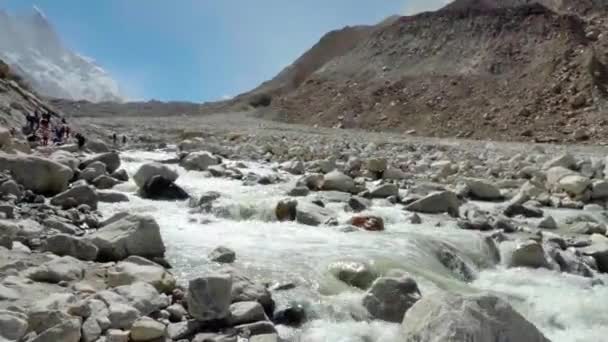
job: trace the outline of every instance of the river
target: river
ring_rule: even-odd
[[[437,228],[440,216],[423,216],[423,225],[413,225],[406,222],[408,214],[398,205],[392,205],[384,201],[376,201],[368,212],[383,217],[387,226],[384,232],[345,232],[339,227],[311,227],[293,223],[276,222],[273,218],[273,207],[284,195],[290,184],[244,186],[241,181],[219,178],[205,177],[200,173],[173,166],[180,175],[177,183],[195,197],[206,191],[216,191],[222,194],[217,204],[225,209],[221,218],[210,214],[191,213],[187,203],[143,200],[135,195],[136,185],[131,181],[113,189],[128,194],[130,202],[99,205],[104,216],[120,211],[152,215],[159,223],[167,251],[167,258],[173,266],[173,272],[184,285],[187,280],[219,267],[207,259],[208,252],[221,245],[233,249],[237,255],[235,267],[259,282],[278,283],[294,282],[296,289],[272,293],[279,306],[294,301],[306,304],[310,313],[309,322],[297,329],[278,327],[280,335],[290,341],[315,342],[361,342],[398,340],[399,325],[378,321],[359,320],[365,311],[360,303],[364,293],[336,280],[327,270],[332,262],[346,260],[366,261],[382,273],[397,268],[409,272],[417,280],[423,296],[442,290],[465,292],[489,291],[504,298],[554,342],[592,342],[604,340],[608,333],[608,285],[593,286],[590,279],[543,269],[509,269],[492,261],[492,250],[480,233],[458,229],[453,223],[445,222]],[[441,246],[448,246],[475,272],[475,280],[469,283],[464,282],[438,260],[435,251]],[[175,154],[168,152],[127,151],[122,154],[123,166],[132,176],[143,162],[173,158]],[[246,162],[247,170],[260,174],[276,172],[271,165]],[[339,203],[331,203],[327,206],[339,213],[338,220],[343,224],[350,216]],[[296,176],[284,175],[293,182]],[[602,276],[604,283],[608,284],[608,277]]]

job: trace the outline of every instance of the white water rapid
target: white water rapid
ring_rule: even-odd
[[[417,280],[423,295],[430,295],[439,289],[462,292],[490,291],[508,300],[516,309],[537,326],[554,342],[586,342],[605,341],[608,334],[608,285],[592,285],[590,279],[547,270],[509,269],[493,263],[492,251],[479,233],[458,229],[449,224],[434,227],[441,217],[423,216],[423,225],[410,225],[404,220],[408,215],[400,206],[377,201],[369,212],[384,218],[386,226],[385,232],[343,232],[339,228],[315,227],[273,221],[273,207],[284,195],[290,184],[244,186],[241,181],[219,178],[204,177],[201,172],[188,172],[174,164],[180,175],[177,183],[194,196],[210,190],[223,194],[218,203],[227,208],[225,218],[202,214],[190,214],[187,202],[171,202],[143,200],[135,195],[136,187],[132,181],[113,189],[129,194],[130,202],[99,205],[105,216],[121,211],[153,215],[159,223],[173,272],[183,282],[216,267],[206,255],[219,244],[233,249],[237,255],[235,266],[257,281],[272,283],[294,282],[296,289],[272,293],[278,305],[294,301],[305,303],[313,314],[305,325],[297,329],[279,327],[280,336],[292,341],[313,342],[349,342],[396,341],[399,325],[376,321],[359,320],[364,310],[360,304],[363,292],[340,283],[329,274],[327,267],[330,263],[341,260],[359,260],[368,262],[381,272],[396,268],[406,270]],[[447,243],[476,273],[473,283],[466,284],[438,261],[435,251]],[[123,167],[132,175],[143,162],[173,158],[173,153],[132,151],[122,153]],[[246,162],[249,170],[259,174],[274,172],[270,166]],[[340,204],[330,202],[329,207],[339,212],[339,220],[342,224],[350,217]]]

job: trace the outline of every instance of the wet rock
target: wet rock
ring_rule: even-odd
[[[220,246],[216,248],[209,254],[209,259],[212,261],[220,263],[231,263],[235,261],[236,257],[236,253],[232,250],[226,247]]]
[[[367,160],[366,165],[367,170],[373,173],[380,173],[384,172],[387,168],[388,164],[386,159],[384,158],[371,158]]]
[[[276,324],[298,327],[306,321],[307,316],[306,311],[303,305],[296,303],[292,303],[287,306],[276,311],[273,315],[272,321]]]
[[[107,277],[106,281],[109,287],[113,287],[132,284],[138,282],[145,282],[155,287],[160,293],[170,293],[176,286],[176,281],[172,274],[166,271],[165,268],[158,264],[138,256],[129,256],[128,258],[118,263],[107,271]]]
[[[230,305],[229,309],[230,313],[228,321],[230,325],[236,325],[266,320],[266,316],[263,308],[261,304],[256,301],[248,301],[246,302],[237,302]]]
[[[412,224],[421,224],[422,222],[422,218],[416,213],[411,214],[413,215],[407,216],[409,217],[405,220],[408,222]]]
[[[25,189],[31,190],[36,193],[47,194],[57,194],[67,189],[68,183],[72,178],[73,172],[70,168],[61,164],[48,159],[27,155],[11,155],[4,153],[0,153],[0,170],[6,170],[10,171],[15,181],[25,187]]]
[[[377,186],[371,189],[369,195],[373,198],[386,198],[392,196],[397,196],[399,195],[399,191],[398,187],[394,184],[385,183]]]
[[[409,277],[392,278],[388,277],[383,277],[376,279],[363,298],[363,305],[374,318],[397,323],[402,321],[405,313],[409,309],[421,298],[421,294],[419,290],[416,282],[413,278]]]
[[[116,192],[98,192],[98,194],[99,202],[110,203],[129,202],[129,200],[128,196],[122,193]]]
[[[478,179],[471,179],[466,182],[469,189],[470,196],[476,199],[493,201],[502,199],[502,195],[499,189],[494,185],[484,180]]]
[[[83,321],[81,328],[81,334],[82,334],[81,338],[82,342],[94,342],[100,337],[102,333],[102,329],[99,324],[96,317],[91,317]]]
[[[98,139],[90,139],[86,141],[85,147],[92,152],[97,153],[103,153],[110,152],[110,150],[106,143]]]
[[[65,256],[56,258],[28,271],[28,277],[35,281],[53,283],[58,283],[62,281],[73,281],[82,279],[84,277],[85,267],[84,263],[70,256]]]
[[[232,287],[231,292],[232,302],[255,301],[259,302],[263,307],[265,311],[268,315],[272,315],[275,307],[275,304],[269,291],[263,284],[257,283],[245,276],[232,269],[228,268],[222,271],[232,276]]]
[[[232,278],[228,275],[219,275],[212,275],[196,278],[190,281],[187,296],[188,310],[191,316],[200,321],[205,321],[228,318],[229,313],[229,306],[231,302],[231,298]]]
[[[542,245],[534,241],[528,241],[519,243],[512,253],[510,262],[509,263],[509,267],[514,267],[545,268],[549,268],[548,262],[546,258],[544,249]]]
[[[361,228],[365,230],[372,231],[384,231],[384,220],[380,217],[376,216],[364,215],[366,216],[358,215],[360,216],[355,216],[350,219],[350,225]]]
[[[75,235],[80,233],[81,231],[78,227],[70,223],[64,221],[64,220],[57,217],[50,217],[43,222],[44,226],[65,234],[71,235]]]
[[[300,161],[290,161],[283,163],[280,167],[287,172],[288,172],[294,175],[302,175],[304,172],[304,164]]]
[[[124,259],[131,255],[138,255],[144,257],[151,258],[164,256],[165,248],[160,232],[160,228],[154,219],[149,216],[142,216],[126,214],[112,222],[108,223],[97,231],[87,236],[86,239],[98,247],[99,251],[97,258],[103,261],[116,261]]]
[[[543,217],[543,212],[541,209],[520,204],[515,203],[511,203],[504,209],[503,214],[508,217],[521,216],[532,218],[539,217]]]
[[[81,260],[90,261],[96,260],[98,252],[98,247],[88,241],[65,234],[58,234],[47,238],[44,246],[44,250],[48,251],[60,256],[71,256]]]
[[[435,252],[438,260],[457,278],[462,281],[467,282],[472,282],[475,278],[475,271],[463,260],[453,248],[444,245]]]
[[[88,183],[92,183],[94,179],[101,176],[105,174],[105,165],[101,164],[103,168],[93,168],[91,167],[87,168],[80,172],[79,176],[78,176],[80,180],[84,180]],[[92,166],[96,164],[95,162]]]
[[[547,229],[556,229],[559,227],[558,226],[555,220],[552,216],[546,216],[539,222],[537,226],[538,228]]]
[[[335,220],[334,213],[330,210],[316,205],[309,202],[302,201],[297,204],[296,209],[296,214],[295,218],[298,223],[311,226],[318,226],[322,224],[332,224]]]
[[[607,199],[608,197],[608,181],[602,180],[597,180],[592,183],[591,188],[591,198],[594,199]]]
[[[276,330],[272,322],[266,321],[257,322],[239,325],[234,327],[239,335],[254,337],[257,335],[275,334]]]
[[[588,235],[595,234],[605,235],[607,230],[606,225],[594,222],[578,222],[569,227],[569,232],[576,234],[584,234]]]
[[[129,179],[129,177],[126,171],[127,170],[121,169],[111,173],[111,175],[110,176],[118,180],[123,182],[127,182]]]
[[[578,275],[585,277],[592,277],[593,273],[592,269],[588,266],[574,253],[570,250],[557,250],[553,256],[554,259],[559,266],[562,272]]]
[[[286,200],[282,200],[278,202],[275,208],[275,215],[279,221],[294,221],[296,218],[296,208],[298,204],[297,200],[287,199]]]
[[[460,201],[456,195],[456,194],[450,191],[444,191],[440,192],[435,192],[415,201],[410,204],[406,205],[405,209],[409,211],[432,214],[443,213],[447,213],[455,217],[458,213],[458,209],[460,205]]]
[[[322,187],[323,190],[347,192],[352,192],[356,187],[356,186],[352,178],[336,170],[335,170],[325,175],[324,180]]]
[[[489,219],[488,214],[475,205],[471,203],[465,203],[458,209],[459,213],[460,220],[458,220],[458,226],[463,229],[474,230],[478,230],[485,231],[493,229]]]
[[[198,152],[193,152],[187,155],[179,164],[187,170],[205,171],[209,166],[221,164],[221,159],[215,156],[208,152],[204,151]]]
[[[378,274],[372,269],[370,265],[362,262],[352,261],[338,261],[329,265],[328,270],[333,275],[339,280],[351,286],[365,290],[378,278]]]
[[[23,192],[22,190],[16,182],[12,180],[8,180],[0,185],[0,194],[4,196],[11,195],[15,196],[17,199],[21,199],[23,196]]]
[[[348,203],[349,207],[355,212],[359,212],[363,211],[367,209],[371,206],[371,201],[368,200],[359,196],[353,196],[349,198]]]
[[[324,181],[324,175],[320,174],[309,174],[302,177],[297,181],[296,186],[304,186],[313,191],[317,191],[322,189]]]
[[[288,191],[287,194],[289,196],[298,197],[302,197],[307,196],[310,192],[310,190],[306,187],[301,186],[297,186]]]
[[[464,339],[470,341],[550,342],[537,328],[517,312],[507,303],[497,297],[489,295],[464,296],[444,292],[425,296],[410,308],[406,313],[402,323],[402,338],[406,341],[429,342],[459,341]]]
[[[175,303],[166,308],[167,312],[170,314],[169,318],[171,322],[179,322],[183,320],[187,315],[187,310],[180,304],[179,303]]]
[[[106,153],[98,154],[90,157],[84,160],[81,164],[83,169],[87,168],[89,165],[95,162],[102,162],[106,167],[108,173],[112,173],[118,170],[121,164],[120,156],[119,156],[118,152],[108,152]]]
[[[120,181],[111,177],[107,175],[101,175],[93,180],[92,183],[96,188],[101,189],[110,189],[117,185],[121,183]]]
[[[166,178],[157,175],[150,178],[144,185],[140,190],[141,196],[148,199],[161,200],[185,200],[189,198],[189,195],[182,188],[177,185],[172,181]]]
[[[96,191],[93,187],[86,185],[79,185],[59,194],[52,198],[50,202],[52,205],[59,206],[65,209],[69,209],[73,207],[73,201],[75,201],[78,205],[82,204],[86,204],[90,206],[93,210],[96,210],[99,199]]]
[[[167,166],[159,163],[148,163],[141,166],[135,174],[133,178],[138,187],[141,188],[154,176],[160,176],[164,178],[173,182],[178,178],[178,174],[173,170]]]

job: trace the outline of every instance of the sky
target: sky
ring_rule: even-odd
[[[44,13],[69,48],[94,60],[117,80],[126,96],[131,99],[181,100],[199,102],[210,101],[233,96],[253,88],[262,82],[271,78],[317,42],[326,32],[349,25],[374,24],[393,14],[408,14],[441,7],[446,0],[134,0],[0,0],[0,8],[13,12],[26,11],[35,6]]]

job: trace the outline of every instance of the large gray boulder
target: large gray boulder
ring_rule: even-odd
[[[67,189],[69,181],[73,178],[73,171],[68,167],[52,160],[28,155],[12,155],[0,152],[0,170],[6,170],[10,171],[15,181],[22,185],[27,189],[37,193],[48,194],[57,194]]]
[[[209,166],[221,164],[221,159],[217,157],[206,151],[201,151],[199,152],[193,152],[187,155],[179,164],[187,170],[205,171]]]
[[[142,317],[134,323],[131,328],[130,337],[131,341],[137,342],[142,341],[152,341],[160,338],[165,335],[165,325],[151,318],[147,317]]]
[[[399,194],[399,189],[397,185],[388,183],[384,183],[386,184],[381,184],[375,187],[370,190],[370,196],[373,198],[386,198],[392,196],[398,196]]]
[[[484,295],[464,296],[443,292],[425,296],[410,308],[406,313],[402,323],[402,341],[429,342],[486,342],[490,341],[513,342],[550,342],[539,330],[516,311],[506,302],[494,296]]]
[[[216,275],[210,275],[190,280],[187,295],[188,311],[193,318],[201,321],[205,321],[228,318],[230,312],[229,307],[231,303],[232,277],[226,274],[220,274]]]
[[[149,258],[160,257],[164,256],[165,248],[160,232],[160,228],[156,222],[152,217],[128,214],[108,224],[92,234],[89,235],[85,238],[98,247],[99,251],[98,256],[98,260],[111,261],[116,261],[124,259],[131,255],[136,255]]]
[[[328,173],[324,176],[324,181],[322,186],[323,190],[330,190],[345,192],[353,192],[356,188],[356,184],[352,178],[339,171],[335,170]]]
[[[447,213],[453,216],[458,215],[458,208],[460,207],[461,203],[456,194],[450,191],[441,191],[432,193],[406,206],[405,209],[409,211],[432,214],[443,213]]]
[[[580,250],[584,255],[593,257],[597,264],[599,271],[604,273],[608,273],[608,238],[603,235],[595,234],[591,236],[591,245],[580,249]]]
[[[76,318],[71,318],[48,329],[44,331],[29,341],[32,342],[54,342],[58,341],[65,342],[79,342],[81,338],[81,323],[80,319]]]
[[[113,152],[102,153],[90,157],[84,160],[82,163],[83,168],[87,168],[91,164],[98,161],[103,163],[106,167],[108,173],[112,173],[119,169],[121,162],[118,152],[113,151]]]
[[[67,151],[59,150],[58,150],[54,152],[48,158],[52,160],[68,167],[73,170],[77,170],[80,163],[78,159],[77,159],[75,155]]]
[[[27,330],[28,326],[27,316],[22,313],[4,310],[0,310],[0,341],[20,341],[25,334]]]
[[[141,282],[138,282],[128,285],[119,286],[114,289],[114,296],[119,295],[115,300],[110,300],[107,302],[121,303],[130,305],[136,308],[144,316],[168,306],[168,303],[162,298],[157,290],[150,284]]]
[[[78,185],[55,196],[51,199],[50,203],[53,205],[59,206],[66,209],[77,206],[81,204],[85,204],[89,205],[93,210],[97,209],[97,205],[99,201],[99,198],[97,192],[93,187],[86,185]]]
[[[492,184],[487,181],[479,179],[471,179],[466,182],[469,189],[470,195],[474,198],[482,200],[498,200],[502,198],[500,191],[496,186]]]
[[[405,312],[409,309],[421,298],[421,294],[416,282],[413,278],[405,276],[400,278],[388,277],[377,278],[373,283],[363,299],[363,305],[372,316],[378,319],[397,323],[402,322]]]
[[[61,257],[58,257],[28,271],[27,273],[29,278],[35,281],[53,283],[58,283],[62,281],[73,281],[80,280],[84,277],[85,269],[85,264],[79,260],[69,256],[65,256]]]
[[[302,224],[312,226],[318,226],[322,224],[326,224],[331,223],[334,219],[334,213],[330,210],[309,202],[302,201],[297,203],[296,210],[296,221]]]
[[[377,272],[368,264],[363,262],[346,260],[347,261],[338,261],[331,263],[328,267],[329,272],[337,279],[351,286],[364,290],[370,287],[373,282],[378,278]]]
[[[178,178],[178,174],[173,170],[167,166],[160,163],[155,162],[142,165],[138,170],[133,176],[133,179],[139,188],[141,188],[153,177],[157,175],[174,182]]]
[[[59,234],[48,237],[44,246],[44,250],[48,251],[60,256],[71,256],[81,260],[90,261],[96,260],[98,251],[98,247],[88,241],[66,234]]]
[[[11,221],[5,220],[0,220],[0,247],[4,247],[11,250],[13,241],[17,238],[18,234],[21,230],[18,224]]]
[[[515,249],[514,249],[509,262],[509,267],[520,267],[539,268],[544,267],[548,268],[549,266],[548,262],[545,256],[545,252],[543,246],[538,243],[534,241],[526,241],[518,244]]]
[[[160,265],[139,256],[131,256],[126,259],[118,263],[114,266],[108,269],[106,281],[109,287],[113,287],[132,284],[138,282],[145,282],[155,287],[159,292],[166,293],[170,293],[176,287],[176,281],[172,274],[168,272],[165,268]]]

